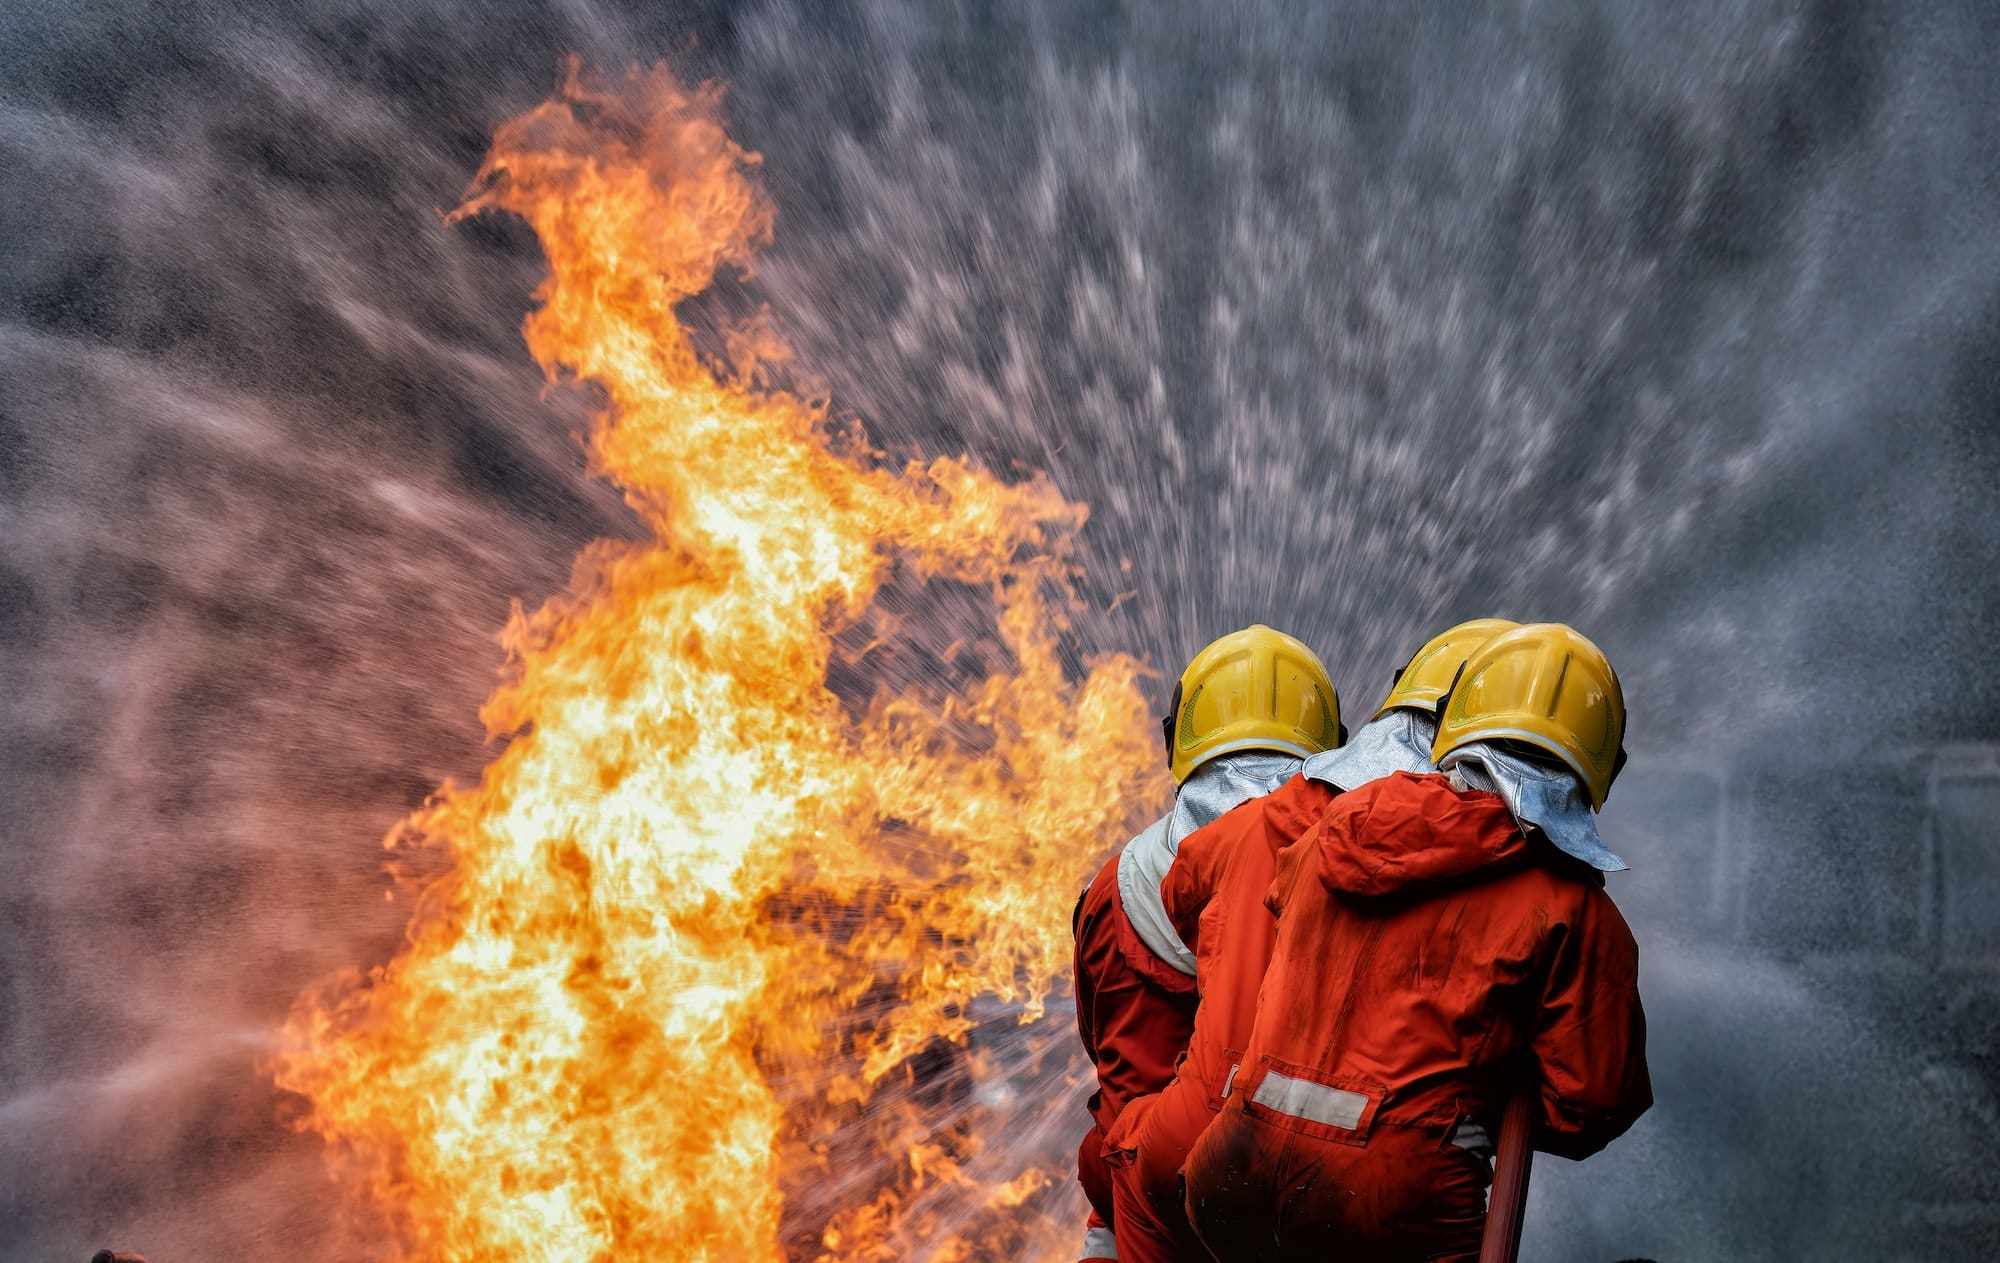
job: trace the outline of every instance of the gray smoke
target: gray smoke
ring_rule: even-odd
[[[1538,1166],[1528,1248],[1546,1260],[1992,1257],[2000,1248],[1989,986],[1945,967],[1961,939],[1992,956],[2000,903],[1989,814],[1924,820],[1938,743],[1999,739],[2000,674],[1984,665],[2000,587],[2000,373],[1999,22],[1973,3],[992,5],[880,4],[846,16],[801,1],[619,13],[603,6],[21,7],[0,26],[0,1184],[0,1257],[65,1260],[112,1243],[164,1260],[369,1254],[255,1061],[302,986],[393,951],[406,908],[386,901],[381,834],[432,786],[489,758],[477,720],[509,600],[541,601],[587,539],[633,530],[613,491],[584,477],[575,399],[544,394],[517,331],[540,261],[518,224],[442,224],[497,122],[543,98],[566,51],[608,68],[659,60],[730,84],[729,115],[780,209],[777,243],[752,279],[704,299],[719,312],[767,304],[808,380],[893,450],[973,454],[995,468],[1043,468],[1093,509],[1084,558],[1101,615],[1079,628],[1078,653],[1130,648],[1170,672],[1208,637],[1248,621],[1271,621],[1318,646],[1357,711],[1418,639],[1448,620],[1485,613],[1572,620],[1606,647],[1628,681],[1634,762],[1605,826],[1637,871],[1612,885],[1643,946],[1659,1107],[1600,1159]],[[1971,885],[1920,866],[1920,835],[1945,839]],[[1051,1131],[1046,1074],[1017,1086],[1039,1131]]]

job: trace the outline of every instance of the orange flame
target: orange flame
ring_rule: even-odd
[[[724,135],[716,89],[685,90],[663,71],[598,88],[573,69],[557,98],[503,126],[460,216],[495,210],[523,216],[540,236],[550,270],[524,334],[548,374],[593,382],[605,401],[589,438],[596,469],[621,487],[653,539],[594,544],[579,557],[569,593],[506,627],[511,670],[482,713],[492,734],[515,734],[475,787],[447,787],[391,834],[388,845],[442,847],[450,869],[423,893],[404,950],[385,967],[336,980],[297,1006],[273,1070],[412,1260],[889,1258],[912,1199],[957,1181],[978,1141],[966,1126],[938,1134],[908,1097],[925,1077],[909,1058],[951,1040],[961,1075],[991,1072],[967,1041],[975,999],[1035,1018],[1068,961],[1068,909],[1089,862],[1130,827],[1129,806],[1165,798],[1130,658],[1100,659],[1080,681],[1065,675],[1058,644],[1076,600],[1067,556],[1086,514],[1041,477],[1008,486],[964,459],[893,466],[818,405],[773,384],[782,348],[757,325],[729,330],[727,368],[701,355],[675,308],[768,240],[773,212],[750,176],[758,160]],[[967,1220],[1013,1214],[1068,1174],[1034,1167],[988,1189],[957,1188]],[[787,1191],[835,1180],[850,1195],[816,1221],[785,1220]],[[987,610],[948,650],[925,642],[946,602]],[[933,1258],[1004,1257],[1006,1233],[930,1241]],[[921,683],[863,692],[888,659]]]

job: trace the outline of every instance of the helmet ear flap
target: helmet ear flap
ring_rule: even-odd
[[[1349,730],[1344,721],[1337,724],[1337,745],[1342,746],[1347,745],[1349,738]]]

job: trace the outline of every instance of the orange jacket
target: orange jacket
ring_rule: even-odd
[[[1158,1091],[1172,1077],[1174,1062],[1186,1046],[1193,1025],[1196,980],[1174,970],[1146,947],[1124,913],[1117,880],[1118,855],[1112,857],[1085,891],[1073,915],[1074,979],[1079,1034],[1096,1072],[1097,1089],[1088,1106],[1095,1122],[1107,1132],[1129,1100]]]
[[[1252,1033],[1231,1092],[1248,1112],[1297,1132],[1356,1143],[1375,1122],[1446,1128],[1467,1117],[1494,1127],[1512,1075],[1531,1073],[1540,1085],[1542,1116],[1536,1147],[1570,1158],[1587,1157],[1624,1132],[1651,1105],[1634,939],[1596,873],[1521,832],[1497,795],[1454,788],[1445,776],[1396,773],[1342,797],[1283,860],[1268,896],[1279,927]]]
[[[1172,1081],[1155,1095],[1135,1102],[1108,1130],[1103,1149],[1113,1175],[1120,1257],[1143,1263],[1202,1257],[1181,1209],[1180,1166],[1218,1108],[1233,1066],[1247,1042],[1256,1010],[1259,985],[1276,936],[1276,924],[1264,901],[1281,849],[1308,830],[1339,791],[1299,774],[1267,795],[1249,800],[1184,839],[1161,886],[1162,901],[1179,937],[1195,952],[1198,1001],[1191,1034]]]
[[[1281,851],[1314,824],[1339,792],[1334,787],[1298,774],[1270,794],[1246,802],[1185,839],[1161,886],[1162,900],[1178,934],[1196,955],[1195,987],[1200,999],[1185,1057],[1175,1069],[1183,1088],[1211,1097],[1221,1093],[1232,1059],[1227,1053],[1245,1048],[1255,1014],[1259,987],[1274,946],[1277,924],[1264,903]]]

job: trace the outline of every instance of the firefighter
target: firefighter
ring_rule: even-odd
[[[1314,824],[1341,792],[1397,771],[1430,771],[1436,707],[1467,657],[1492,636],[1517,624],[1484,618],[1455,626],[1424,644],[1401,671],[1372,719],[1343,747],[1306,759],[1300,775],[1255,802],[1247,802],[1184,840],[1160,884],[1160,902],[1180,939],[1194,944],[1198,1006],[1185,1053],[1164,1089],[1131,1105],[1121,1123],[1107,1131],[1106,1155],[1113,1170],[1114,1206],[1121,1256],[1127,1263],[1208,1257],[1184,1219],[1180,1169],[1188,1151],[1210,1120],[1250,1032],[1259,987],[1277,930],[1264,902],[1281,851]]]
[[[1096,1073],[1096,1090],[1088,1102],[1093,1124],[1079,1148],[1079,1178],[1092,1205],[1083,1258],[1115,1258],[1109,1173],[1102,1156],[1104,1136],[1128,1101],[1165,1085],[1191,1031],[1195,1003],[1193,954],[1177,935],[1160,904],[1160,881],[1182,839],[1246,799],[1263,794],[1292,777],[1304,758],[1336,747],[1343,738],[1337,694],[1320,659],[1304,643],[1266,626],[1256,624],[1212,642],[1191,660],[1177,684],[1161,730],[1177,791],[1173,808],[1106,863],[1083,894],[1074,913],[1074,972],[1079,1031]]]
[[[1250,1037],[1218,1113],[1184,1163],[1186,1213],[1216,1259],[1471,1260],[1478,1256],[1490,1170],[1478,1140],[1519,1087],[1539,1090],[1535,1148],[1581,1160],[1623,1133],[1651,1105],[1634,939],[1603,887],[1603,873],[1626,867],[1601,841],[1594,819],[1623,760],[1624,705],[1617,676],[1597,647],[1566,625],[1536,623],[1496,636],[1471,657],[1444,705],[1432,751],[1439,775],[1392,774],[1342,797],[1281,861],[1268,898],[1279,928]]]

